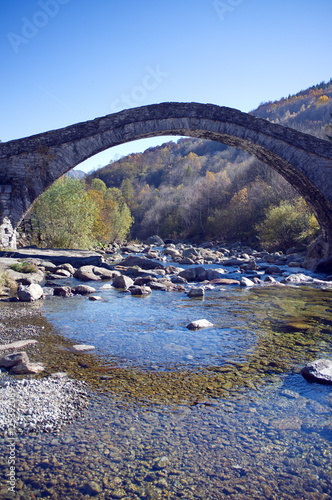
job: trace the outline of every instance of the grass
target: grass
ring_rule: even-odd
[[[17,290],[17,286],[18,286],[15,280],[11,279],[6,272],[0,272],[0,295],[5,293],[7,291],[4,289],[8,288],[7,289],[9,288],[11,292],[15,292]]]
[[[16,263],[15,263],[10,266],[10,270],[11,269],[17,272],[24,273],[32,273],[37,272],[38,269],[36,265],[26,261],[20,261]]]

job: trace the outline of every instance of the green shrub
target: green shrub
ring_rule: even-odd
[[[319,229],[319,225],[316,218],[310,210],[303,198],[299,198],[292,203],[284,201],[277,205],[270,206],[267,210],[265,220],[255,227],[262,244],[266,248],[272,250],[277,249],[284,250],[300,244],[308,244],[317,236]]]
[[[38,271],[38,267],[36,265],[29,262],[24,261],[20,261],[16,263],[15,263],[10,266],[10,269],[22,273],[34,273]]]

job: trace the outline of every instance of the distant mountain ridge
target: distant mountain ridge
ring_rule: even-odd
[[[272,102],[263,103],[255,110],[250,113],[255,116],[266,119],[272,122],[290,127],[303,132],[309,133],[321,138],[326,139],[326,125],[330,122],[332,109],[332,78],[328,83],[323,82],[315,86],[313,86],[294,95]]]

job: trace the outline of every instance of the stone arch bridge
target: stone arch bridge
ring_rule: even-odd
[[[332,143],[230,108],[210,104],[170,102],[140,107],[126,110],[82,123],[24,138],[0,144],[0,238],[3,246],[15,248],[15,229],[35,200],[58,178],[88,158],[110,147],[138,139],[166,135],[181,135],[214,140],[246,151],[276,170],[291,183],[312,207],[321,225],[325,257],[332,256]]]

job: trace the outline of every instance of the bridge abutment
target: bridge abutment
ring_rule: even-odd
[[[17,233],[16,229],[12,225],[10,220],[6,215],[0,222],[0,248],[7,250],[17,250]]]

